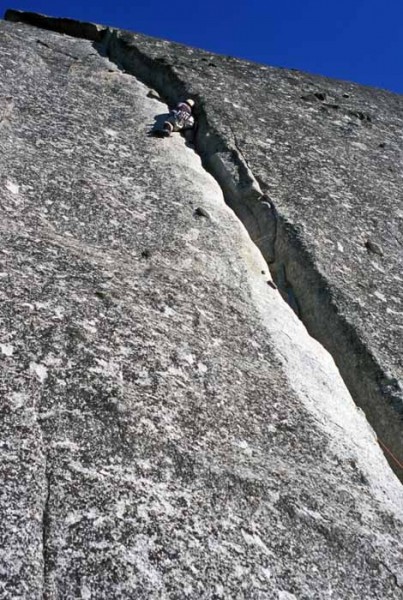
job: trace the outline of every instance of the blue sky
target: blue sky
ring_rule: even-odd
[[[285,66],[384,88],[403,94],[403,0],[275,0],[219,0],[163,2],[159,0],[120,1],[70,0],[15,0],[15,4],[0,0],[0,11],[2,16],[7,8],[12,8],[42,12],[56,16],[64,16],[116,26],[218,52],[277,66]]]

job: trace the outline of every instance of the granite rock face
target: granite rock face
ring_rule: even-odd
[[[283,69],[277,69],[220,56],[187,47],[97,25],[9,11],[8,18],[91,39],[116,63],[154,87],[168,102],[175,103],[180,96],[195,96],[199,109],[199,124],[196,145],[205,165],[220,183],[229,205],[233,207],[264,255],[283,296],[303,320],[310,333],[331,352],[356,403],[365,411],[381,442],[397,458],[390,463],[399,477],[403,478],[403,366],[402,250],[403,208],[401,199],[402,117],[403,99],[396,94]]]
[[[251,65],[213,56],[209,65],[202,53],[97,27],[66,22],[56,33],[17,23],[0,22],[0,228],[0,344],[2,415],[1,456],[0,597],[5,599],[216,598],[236,599],[403,598],[403,491],[391,471],[362,412],[355,405],[330,355],[308,333],[271,281],[267,265],[239,219],[224,201],[223,191],[252,233],[258,218],[265,235],[276,232],[300,217],[286,173],[293,162],[263,164],[259,137],[251,135],[263,116],[234,108]],[[205,170],[195,149],[179,136],[161,140],[146,135],[155,118],[168,110],[139,79],[147,81],[153,65],[156,89],[165,100],[203,83],[211,68],[240,82],[229,97],[224,89],[219,102],[208,90],[200,106],[197,148],[221,185]],[[325,224],[320,238],[315,194],[303,213],[313,228],[299,231],[306,253],[328,265]],[[392,267],[390,240],[373,231],[362,240],[365,253],[356,257]],[[288,125],[271,109],[272,132],[281,148]],[[354,240],[339,234],[344,253],[352,256]],[[314,117],[319,109],[312,98],[300,106]],[[324,163],[317,164],[318,178],[323,176],[329,142],[323,138]],[[260,197],[269,174],[272,188],[266,200]],[[334,258],[335,291],[341,266]],[[322,219],[328,206],[324,179]],[[273,195],[277,210],[289,211],[273,219]],[[368,240],[381,248],[381,254],[368,250]],[[280,263],[281,251],[275,247],[271,260]],[[290,295],[301,301],[293,280]],[[291,266],[279,267],[289,279]],[[186,84],[175,78],[180,67]],[[268,258],[270,245],[261,247]]]
[[[270,265],[274,277],[283,295],[303,320],[311,334],[331,352],[354,399],[365,412],[383,443],[390,448],[398,460],[390,463],[399,476],[403,478],[403,291],[403,250],[402,158],[403,98],[397,95],[352,84],[254,64],[128,33],[112,31],[105,36],[105,47],[110,56],[128,69],[138,73],[173,102],[179,93],[199,99],[198,148],[208,168],[220,182],[228,201],[244,223]]]

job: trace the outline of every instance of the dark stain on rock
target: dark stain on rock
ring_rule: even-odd
[[[211,218],[209,212],[205,209],[202,207],[197,207],[193,213],[196,218],[204,217],[205,218],[209,219]]]
[[[367,113],[360,111],[350,110],[349,109],[348,114],[357,118],[361,121],[363,122],[370,123],[372,122],[372,117]]]
[[[314,102],[318,101],[322,102],[326,100],[326,94],[322,92],[310,92],[301,96],[301,99],[308,102]]]
[[[379,256],[383,256],[384,254],[382,248],[377,243],[372,241],[371,239],[367,239],[365,242],[365,246],[370,253],[378,254]]]

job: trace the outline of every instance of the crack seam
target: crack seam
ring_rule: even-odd
[[[79,60],[79,58],[71,54],[58,49],[46,43],[41,40],[37,39],[36,42],[37,44],[47,48],[52,51],[56,53],[58,53],[73,59],[75,60]]]
[[[49,537],[50,529],[49,504],[50,496],[50,479],[48,469],[48,460],[45,453],[45,496],[42,515],[42,548],[43,570],[43,585],[42,596],[43,600],[47,600],[48,596],[47,589],[47,582],[49,570],[48,560],[49,554],[47,546],[47,542]]]

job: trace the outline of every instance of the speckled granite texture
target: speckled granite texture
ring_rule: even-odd
[[[403,599],[403,493],[361,411],[356,408],[329,354],[309,336],[300,320],[271,285],[267,266],[239,220],[225,203],[219,184],[207,173],[193,147],[178,135],[162,141],[146,135],[155,118],[168,110],[164,104],[147,96],[148,88],[131,74],[124,73],[90,42],[16,23],[0,22],[0,343],[2,415],[0,473],[0,597],[6,599],[254,599]],[[232,105],[230,124],[240,123],[236,143],[247,157],[247,130]],[[149,51],[170,53],[164,43],[142,39]],[[246,163],[237,163],[250,198]],[[387,256],[387,243],[372,234],[373,239]],[[213,58],[230,69],[235,60]],[[226,126],[218,111],[214,127]],[[216,110],[225,111],[224,92]],[[272,191],[277,194],[274,162]],[[88,26],[90,37],[102,31]],[[229,102],[238,103],[233,91]]]
[[[403,464],[403,377],[402,236],[403,231],[402,160],[403,98],[392,93],[290,71],[253,64],[130,33],[116,31],[106,36],[105,50],[126,68],[139,74],[172,101],[180,94],[194,96],[198,101],[200,113],[197,145],[207,166],[220,182],[234,208],[269,262],[277,284],[303,320],[311,334],[331,352],[357,404],[363,408],[379,436]],[[271,206],[270,216],[266,214],[267,199]],[[398,475],[403,477],[403,471],[394,464]],[[233,200],[238,192],[241,201]]]
[[[331,352],[355,401],[365,412],[382,442],[398,459],[390,462],[398,476],[403,478],[403,461],[402,314],[402,236],[403,208],[401,199],[402,97],[392,93],[288,70],[271,68],[97,25],[10,11],[7,17],[93,40],[100,51],[131,73],[156,88],[167,101],[175,103],[179,97],[191,95],[197,99],[199,126],[195,144],[207,168],[219,182],[228,200],[263,253],[283,296],[303,320],[311,334]]]

